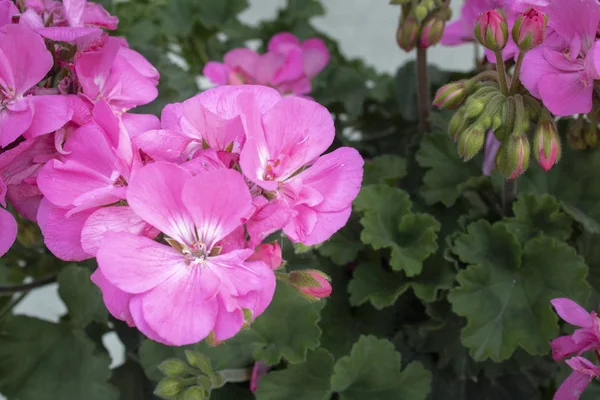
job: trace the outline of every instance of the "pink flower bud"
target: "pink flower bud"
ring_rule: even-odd
[[[266,375],[271,368],[265,362],[259,361],[254,364],[251,377],[250,384],[250,390],[254,393],[258,389],[260,380],[264,375]]]
[[[433,101],[433,105],[439,108],[449,109],[453,109],[457,108],[462,105],[468,93],[466,85],[465,86],[466,80],[461,80],[444,85],[438,90],[435,96]]]
[[[281,248],[278,242],[269,243],[261,244],[255,248],[255,253],[246,261],[261,261],[268,265],[271,269],[275,270],[279,268],[283,262],[282,257],[282,253]]]
[[[327,297],[331,294],[332,290],[329,277],[321,271],[313,270],[297,270],[299,271],[294,271],[289,274],[289,281],[298,291],[310,300],[316,300]]]
[[[561,148],[560,139],[557,133],[554,122],[550,120],[546,120],[539,123],[535,133],[534,140],[535,156],[538,163],[545,171],[549,171],[555,163],[557,163],[561,155]]]
[[[508,28],[506,19],[502,13],[496,10],[489,10],[480,15],[476,24],[474,32],[477,40],[485,47],[493,51],[497,51],[504,48],[508,40]]]
[[[425,21],[420,34],[420,38],[419,43],[421,48],[427,48],[436,44],[441,40],[444,31],[445,23],[445,19],[441,15],[433,14],[429,19]]]
[[[500,148],[496,157],[496,165],[498,170],[508,179],[514,179],[525,172],[529,166],[530,146],[526,134],[513,134],[508,139]]]
[[[412,50],[416,44],[417,39],[420,30],[420,26],[416,19],[412,17],[408,17],[407,19],[398,26],[397,35],[397,42],[400,48],[407,52]]]
[[[471,159],[483,148],[485,140],[485,130],[480,127],[476,125],[471,125],[468,129],[464,131],[459,140],[458,147],[459,156],[465,161],[467,161]]]
[[[533,8],[530,8],[519,16],[515,22],[512,31],[512,36],[514,41],[521,51],[527,51],[537,46],[543,42],[547,25],[547,16]]]

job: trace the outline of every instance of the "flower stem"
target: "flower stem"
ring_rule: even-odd
[[[16,293],[27,291],[40,287],[44,286],[48,284],[56,282],[57,279],[57,275],[51,275],[29,283],[14,285],[0,285],[0,296],[11,296]]]
[[[250,381],[252,373],[252,368],[246,369],[226,369],[217,372],[222,378],[224,382],[233,382],[231,383]]]
[[[417,47],[416,64],[418,96],[419,124],[421,133],[426,133],[429,129],[429,117],[431,101],[431,98],[427,67],[427,48]]]
[[[517,178],[513,179],[506,179],[503,190],[502,199],[504,215],[507,216],[511,214],[512,204],[515,200],[517,196]]]
[[[516,94],[520,83],[520,81],[519,77],[525,53],[526,52],[520,52],[516,63],[509,94],[512,95]]]
[[[505,65],[503,60],[501,51],[497,51],[495,52],[496,60],[496,64],[499,82],[500,82],[500,88],[503,94],[506,95],[508,94],[508,88],[506,74]]]

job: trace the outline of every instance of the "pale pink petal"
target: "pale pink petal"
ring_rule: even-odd
[[[279,230],[283,229],[291,218],[297,213],[292,209],[284,201],[274,201],[270,202],[262,196],[253,199],[256,210],[250,219],[246,222],[246,226],[250,239],[249,245],[254,246],[259,244],[267,237],[271,234]]]
[[[303,77],[304,73],[303,55],[301,48],[294,48],[287,52],[284,64],[278,69],[271,79],[270,84],[277,85],[286,82],[294,81]]]
[[[495,167],[495,161],[496,155],[501,145],[501,142],[497,140],[494,133],[490,130],[487,134],[485,145],[484,154],[484,159],[482,169],[482,173],[486,176],[490,176],[492,172]]]
[[[252,198],[242,175],[234,170],[219,169],[198,175],[187,182],[183,189],[183,202],[194,220],[198,239],[210,249],[215,243],[224,238],[240,226],[250,215],[252,211]]]
[[[18,227],[17,223],[13,215],[9,212],[5,210],[0,208],[0,257],[7,253],[10,248],[16,239]]]
[[[126,113],[120,117],[126,130],[132,138],[141,133],[149,130],[160,129],[160,120],[156,116],[149,114],[138,114]]]
[[[219,85],[227,85],[229,73],[231,72],[230,68],[226,65],[218,62],[210,61],[204,66],[202,74],[208,78],[212,83]]]
[[[528,90],[531,94],[538,98],[541,98],[538,88],[538,83],[540,78],[547,74],[557,73],[556,68],[552,67],[546,59],[543,53],[553,51],[545,48],[542,45],[526,53],[521,71],[520,78],[521,82]]]
[[[541,77],[538,82],[538,87],[541,98],[545,106],[554,114],[558,116],[564,116],[581,113],[587,113],[591,110],[592,104],[593,86],[585,84],[582,79],[581,73],[574,72],[568,73],[548,74]]]
[[[135,325],[144,335],[150,339],[155,341],[169,346],[173,345],[172,343],[159,335],[149,326],[145,319],[142,307],[143,307],[143,294],[141,295],[134,295],[131,299],[129,306],[130,311]]]
[[[261,57],[254,51],[247,48],[238,48],[229,51],[224,56],[224,64],[229,67],[228,75],[229,77],[233,68],[233,72],[240,71],[245,79],[252,78],[255,76],[257,65]]]
[[[44,23],[40,15],[32,9],[28,9],[20,15],[19,20],[19,24],[27,27],[32,30],[36,30],[44,27]],[[1,9],[3,3],[0,3],[0,25],[4,26],[5,24],[2,23],[4,10]]]
[[[81,212],[70,217],[65,216],[70,209],[61,208],[52,204],[46,199],[41,201],[38,212],[37,220],[44,237],[44,243],[55,256],[66,261],[81,261],[92,257],[88,253],[83,250],[81,242],[81,232],[86,220],[94,210],[89,210]]]
[[[266,243],[258,245],[255,249],[254,254],[246,261],[262,261],[267,265],[273,270],[278,269],[281,265],[283,261],[282,256],[282,251],[280,246],[278,242],[271,243]]]
[[[556,298],[550,301],[557,313],[562,319],[572,325],[585,328],[591,328],[593,324],[593,318],[588,311],[572,300],[567,298]]]
[[[218,280],[209,269],[196,266],[188,267],[184,266],[178,266],[177,272],[153,289],[142,295],[142,307],[144,319],[156,334],[167,340],[175,346],[179,346],[196,343],[207,337],[214,328],[219,309],[217,300],[214,296],[214,285],[218,284]],[[140,263],[138,267],[144,267]]]
[[[241,329],[244,323],[244,314],[242,310],[238,308],[234,308],[232,311],[227,310],[225,305],[221,299],[218,306],[219,310],[215,321],[214,330],[215,338],[220,341],[229,339],[236,335]]]
[[[98,50],[85,52],[78,59],[75,64],[75,69],[79,82],[81,85],[83,93],[91,99],[95,100],[100,96],[101,92],[105,86],[118,53],[121,46],[117,40],[108,40],[104,46]]]
[[[228,120],[241,115],[242,119],[244,123],[252,115],[245,115],[250,103],[255,106],[259,114],[261,114],[272,108],[277,102],[281,100],[281,95],[275,90],[268,87],[257,85],[242,85],[238,86],[228,86],[213,88],[207,90],[194,97],[197,102],[214,114],[218,115],[220,118]]]
[[[182,243],[190,245],[195,241],[195,235],[192,217],[182,201],[182,195],[185,184],[193,176],[188,171],[176,165],[163,162],[158,162],[147,165],[138,172],[129,184],[127,199],[129,204],[135,212],[147,222],[156,228]],[[203,198],[209,197],[203,194]]]
[[[83,23],[88,26],[90,25],[95,26],[101,27],[108,30],[113,30],[117,29],[118,22],[118,18],[115,16],[111,16],[104,8],[101,4],[91,2],[87,2],[86,6],[83,13]]]
[[[106,279],[98,267],[95,272],[91,276],[91,281],[101,289],[104,303],[111,315],[117,319],[124,321],[130,326],[135,326],[129,307],[132,295],[122,291],[115,286]]]
[[[165,129],[159,130],[150,130],[136,135],[133,140],[137,147],[155,160],[174,161],[183,161],[183,154],[191,140],[187,137],[182,135],[181,132]]]
[[[40,35],[51,40],[78,44],[78,47],[83,48],[85,47],[84,43],[90,43],[102,36],[103,32],[101,29],[89,27],[46,27],[35,30]]]
[[[247,243],[245,237],[245,231],[243,226],[241,226],[216,244],[217,246],[221,247],[221,253],[228,253],[237,250],[243,249],[247,249]]]
[[[576,59],[582,49],[585,53],[590,49],[596,37],[596,33],[600,19],[600,8],[595,0],[579,0],[569,2],[567,7],[555,1],[550,3],[547,10],[548,16],[548,24],[552,28],[560,35],[566,39],[571,41],[570,50],[571,59]]]
[[[70,26],[75,27],[83,27],[83,16],[87,1],[85,0],[63,0],[63,4],[65,15],[68,21]]]
[[[124,58],[127,62],[133,66],[135,70],[139,73],[144,77],[150,80],[154,85],[158,84],[159,79],[160,75],[158,70],[147,60],[139,53],[127,47],[122,46],[119,50],[119,56]]]
[[[271,302],[275,291],[276,283],[276,279],[272,269],[263,262],[261,261],[246,261],[244,265],[245,268],[250,270],[260,282],[258,286],[253,290],[242,296],[237,298],[239,305],[244,308],[252,311],[252,318],[255,319],[265,311]]]
[[[73,111],[71,107],[72,103],[68,96],[58,95],[48,95],[46,96],[33,96],[29,98],[33,111],[33,118],[30,125],[24,135],[28,139],[55,131],[59,129],[72,119],[73,115]]]
[[[273,78],[279,69],[285,64],[286,60],[286,56],[282,54],[272,52],[268,52],[268,53],[261,55],[256,64],[254,74],[255,83],[262,85],[271,85]]]
[[[148,78],[144,76],[138,71],[124,58],[120,56],[115,59],[111,69],[111,73],[107,79],[105,84],[101,89],[102,94],[109,101],[111,105],[128,109],[152,102],[158,95],[158,91],[156,87],[156,81]]]
[[[0,110],[0,146],[3,147],[7,146],[13,142],[23,134],[29,127],[33,118],[33,111],[27,103],[27,99],[18,101],[26,104],[26,108],[21,111],[13,111],[7,108]]]
[[[194,175],[202,174],[214,170],[227,168],[219,156],[219,152],[213,149],[206,149],[195,152],[193,159],[184,163],[182,166],[183,167]]]
[[[330,238],[333,234],[346,225],[351,213],[351,206],[339,211],[331,212],[315,212],[311,209],[305,206],[299,206],[294,209],[299,213],[296,217],[292,218],[288,224],[284,227],[284,231],[293,242],[300,242],[308,246],[319,244]]]
[[[309,39],[303,42],[302,46],[303,62],[304,72],[309,78],[313,78],[323,70],[329,62],[330,54],[325,44],[321,39],[313,38],[314,39]]]
[[[169,246],[158,243],[151,239],[123,232],[106,232],[97,252],[97,260],[103,274],[109,281],[125,292],[134,294],[143,293],[160,285],[172,276],[188,269],[183,255]]]
[[[125,232],[140,236],[147,236],[151,238],[154,237],[146,234],[155,232],[148,232],[147,225],[130,207],[124,206],[112,206],[99,209],[92,213],[83,226],[81,237],[82,245],[83,249],[88,253],[95,256],[97,252],[104,235],[108,232]]]
[[[270,39],[267,47],[269,52],[270,51],[278,53],[286,54],[293,49],[296,49],[300,47],[300,41],[296,36],[291,33],[287,32],[280,32],[275,35]]]

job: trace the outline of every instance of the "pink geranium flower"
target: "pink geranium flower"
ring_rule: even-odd
[[[170,246],[128,233],[110,233],[105,236],[98,252],[99,267],[104,277],[120,290],[131,295],[129,311],[136,326],[151,339],[170,345],[184,345],[198,342],[213,332],[217,340],[225,340],[235,335],[245,323],[244,309],[251,311],[254,318],[262,313],[270,302],[274,293],[275,279],[271,268],[261,261],[247,262],[254,250],[244,248],[234,249],[220,246],[220,242],[239,229],[252,212],[251,197],[243,178],[237,171],[221,169],[194,176],[179,166],[157,161],[141,169],[130,184],[127,199],[133,210],[147,222],[162,231],[168,238]]]
[[[553,357],[557,362],[573,354],[579,355],[586,351],[600,348],[600,320],[595,312],[588,312],[572,300],[565,298],[552,299],[551,303],[560,317],[570,324],[579,327],[572,335],[562,336],[555,339],[551,342]]]
[[[553,397],[554,400],[579,400],[585,389],[594,378],[600,378],[600,367],[595,365],[588,360],[582,357],[575,357],[565,362],[574,370],[569,377],[563,382]]]
[[[7,253],[10,248],[16,239],[18,226],[16,221],[12,214],[3,208],[0,208],[0,257]],[[0,204],[4,207],[6,207],[6,200],[7,187],[3,180],[0,177]]]
[[[542,100],[545,106],[555,115],[564,116],[579,113],[588,113],[592,107],[594,81],[600,78],[600,53],[596,39],[597,30],[600,19],[600,8],[595,0],[570,1],[568,5],[562,3],[552,2],[547,9],[549,27],[555,30],[544,43],[526,54],[521,73],[521,81],[531,94]]]
[[[7,146],[22,135],[33,137],[57,130],[72,118],[71,102],[67,96],[49,95],[32,95],[32,91],[39,82],[43,80],[53,64],[53,59],[40,35],[21,25],[9,24],[0,29],[0,57],[4,60],[3,65],[0,69],[0,146]]]

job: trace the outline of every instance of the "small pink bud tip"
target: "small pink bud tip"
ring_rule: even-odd
[[[329,277],[320,271],[314,270],[301,270],[291,272],[289,276],[291,284],[302,294],[306,297],[312,300],[316,300],[327,297],[331,294],[332,290]]]
[[[534,144],[536,160],[541,167],[546,172],[550,170],[554,164],[558,162],[561,156],[561,143],[554,122],[550,120],[539,122],[538,128],[537,126],[534,137]]]
[[[479,16],[474,32],[477,40],[485,47],[493,51],[497,51],[501,50],[505,47],[508,40],[508,27],[506,19],[502,13],[496,10],[488,10]]]
[[[547,16],[534,8],[530,8],[521,14],[516,20],[512,30],[512,36],[514,41],[521,51],[527,51],[537,46],[543,42],[547,25]]]
[[[438,14],[434,14],[424,22],[420,35],[419,44],[421,48],[427,48],[432,46],[436,44],[441,40],[444,30],[445,24],[445,20],[443,16]]]
[[[409,17],[398,26],[397,35],[397,42],[400,48],[407,52],[411,51],[415,47],[420,30],[420,26],[417,20],[413,17]]]
[[[455,109],[462,105],[468,93],[467,89],[465,85],[466,80],[459,80],[461,81],[452,82],[440,88],[437,92],[435,96],[433,101],[433,105],[439,108],[448,109]]]

